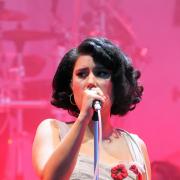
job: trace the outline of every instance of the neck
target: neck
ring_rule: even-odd
[[[101,117],[102,119],[102,138],[105,139],[111,136],[112,132],[113,132],[113,128],[110,121],[110,115],[103,115],[103,113]],[[93,121],[91,121],[88,127],[87,133],[90,135],[87,135],[91,138],[93,138],[94,131],[93,128],[94,124]]]

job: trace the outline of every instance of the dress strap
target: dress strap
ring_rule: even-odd
[[[140,146],[138,142],[139,137],[138,136],[134,134],[130,134],[130,133],[122,129],[118,129],[120,132],[121,130],[121,134],[122,132],[124,136],[129,147],[133,160],[142,164],[144,164],[144,160],[142,151]]]
[[[141,168],[143,168],[146,175],[146,180],[148,180],[149,179],[147,173],[148,175],[147,170],[147,168],[143,153],[141,147],[140,148],[139,137],[137,135],[133,134],[130,133],[122,129],[116,129],[121,132],[119,133],[123,133],[125,138],[130,150],[133,160],[134,161],[138,162],[139,165],[140,163],[143,167]]]

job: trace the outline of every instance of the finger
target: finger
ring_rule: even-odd
[[[95,93],[101,96],[104,97],[105,97],[103,91],[98,87],[94,87],[89,90],[94,91],[96,91],[93,93],[97,92]]]
[[[96,99],[101,101],[104,102],[106,98],[105,97],[100,95],[100,93],[94,90],[90,89],[86,89],[85,91],[87,94],[88,95],[92,98],[93,98],[94,101]]]

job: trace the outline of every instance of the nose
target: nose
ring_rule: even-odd
[[[87,81],[86,88],[90,89],[97,86],[97,83],[96,78],[92,72],[91,72],[87,78]]]

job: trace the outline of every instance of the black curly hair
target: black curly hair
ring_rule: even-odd
[[[78,116],[79,112],[78,107],[70,102],[70,96],[72,92],[70,85],[72,77],[74,66],[76,61],[80,55],[88,55],[92,56],[95,63],[99,63],[101,64],[111,71],[111,79],[113,86],[113,94],[114,98],[113,103],[111,109],[111,115],[125,115],[129,111],[135,108],[136,104],[140,102],[143,90],[143,86],[139,85],[137,80],[139,79],[140,75],[140,71],[134,69],[129,58],[122,52],[122,50],[106,38],[98,37],[92,37],[84,40],[77,48],[73,48],[65,54],[60,63],[54,76],[52,85],[53,91],[51,103],[53,105],[60,108],[67,109],[71,115]]]

